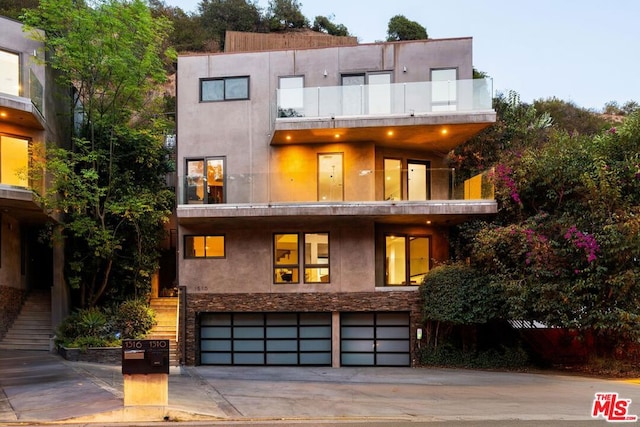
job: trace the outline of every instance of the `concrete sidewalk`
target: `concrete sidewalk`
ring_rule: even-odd
[[[435,421],[487,420],[590,420],[594,397],[596,392],[617,392],[620,398],[632,399],[628,414],[640,415],[640,384],[632,381],[610,381],[571,376],[436,369],[386,368],[210,367],[186,367],[172,368],[169,378],[169,404],[165,407],[145,406],[123,407],[123,379],[120,366],[80,362],[69,362],[56,355],[39,352],[3,352],[0,356],[0,425],[28,422],[99,423],[173,421],[254,420],[338,420]]]

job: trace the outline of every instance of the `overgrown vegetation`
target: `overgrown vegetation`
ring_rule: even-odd
[[[138,299],[136,300],[127,300],[116,306],[100,307],[94,307],[76,310],[61,323],[56,332],[55,345],[70,348],[105,347],[112,347],[121,345],[121,339],[142,339],[155,324],[155,314],[146,301]]]

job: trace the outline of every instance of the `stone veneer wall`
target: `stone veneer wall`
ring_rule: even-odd
[[[187,304],[185,323],[180,329],[185,332],[186,336],[180,338],[185,340],[186,354],[183,360],[188,365],[194,365],[200,360],[199,347],[199,326],[198,314],[209,312],[375,312],[395,311],[410,312],[411,344],[411,353],[412,366],[416,366],[418,357],[416,353],[415,330],[422,327],[422,317],[420,301],[420,293],[416,291],[404,292],[341,293],[298,293],[276,294],[224,294],[188,293],[186,298]]]
[[[18,315],[20,311],[23,302],[26,297],[26,291],[24,290],[6,286],[0,286],[0,339],[4,338],[9,327]]]

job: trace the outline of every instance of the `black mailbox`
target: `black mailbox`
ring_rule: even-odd
[[[169,373],[169,340],[156,340],[152,339],[142,340],[136,340],[128,339],[122,341],[122,374],[142,374]]]

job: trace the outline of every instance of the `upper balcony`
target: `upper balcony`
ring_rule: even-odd
[[[458,184],[453,169],[427,169],[382,171],[370,170],[351,171],[342,176],[335,173],[325,176],[314,176],[313,172],[226,175],[218,168],[208,173],[193,173],[179,180],[177,217],[181,223],[200,223],[205,219],[218,221],[275,217],[304,217],[306,222],[326,219],[332,216],[343,216],[369,218],[388,223],[406,223],[418,220],[455,222],[473,215],[492,214],[498,212],[490,173],[481,174]]]
[[[33,68],[20,64],[20,55],[0,50],[0,124],[8,124],[38,130],[45,130],[44,107],[44,87]]]
[[[271,145],[322,143],[333,141],[347,142],[375,141],[376,145],[447,152],[495,122],[496,114],[492,107],[492,79],[473,79],[467,80],[422,82],[278,89],[273,133],[271,139]]]

